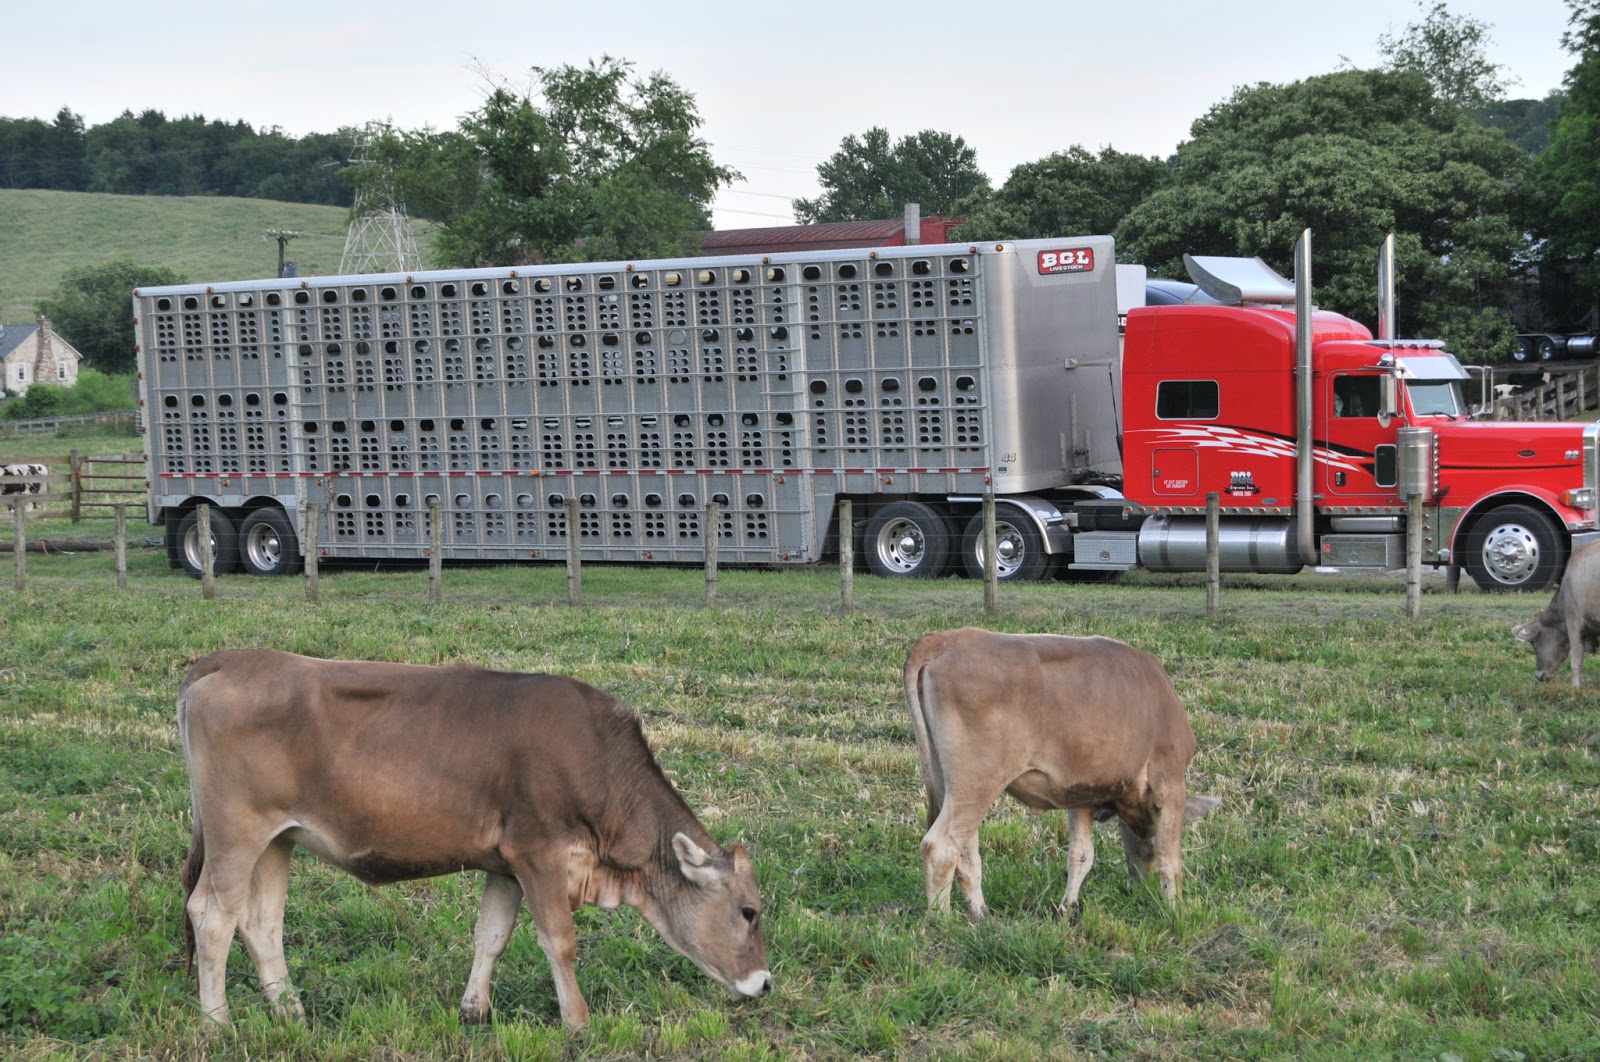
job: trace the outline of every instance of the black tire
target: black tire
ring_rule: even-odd
[[[1517,345],[1511,352],[1511,361],[1518,363],[1526,363],[1532,360],[1534,355],[1531,340],[1520,340]]]
[[[868,521],[864,542],[864,550],[869,571],[880,576],[930,578],[942,574],[949,563],[951,548],[950,531],[945,519],[927,505],[915,502],[895,502],[884,507]]]
[[[302,566],[297,534],[290,519],[282,509],[273,506],[252,511],[240,524],[238,550],[243,570],[248,574],[264,576],[291,575],[298,573]]]
[[[996,508],[995,525],[998,581],[1035,581],[1051,578],[1058,558],[1046,552],[1043,537],[1033,522],[1009,507]],[[983,516],[981,511],[968,521],[961,543],[961,561],[968,576],[979,579],[984,577],[984,562],[982,546]]]
[[[1546,362],[1557,359],[1558,352],[1554,341],[1549,338],[1543,338],[1538,341],[1537,346],[1537,357],[1539,361]]]
[[[1493,509],[1475,522],[1466,537],[1466,555],[1458,559],[1481,589],[1492,592],[1539,591],[1553,586],[1564,566],[1566,553],[1563,541],[1549,515],[1527,505],[1511,504]]]
[[[210,511],[210,523],[213,555],[213,574],[227,574],[237,571],[240,563],[237,545],[237,534],[233,520],[227,513],[214,507]],[[198,510],[190,510],[183,518],[178,527],[174,542],[180,567],[193,577],[199,578],[202,573],[198,524]]]

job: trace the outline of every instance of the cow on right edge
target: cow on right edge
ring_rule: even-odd
[[[1197,745],[1187,715],[1158,659],[1111,638],[997,633],[970,627],[926,634],[910,648],[903,672],[906,701],[916,735],[926,793],[929,830],[920,846],[930,909],[949,911],[952,877],[959,882],[974,919],[986,915],[978,844],[979,826],[996,799],[1006,792],[1033,810],[1069,810],[1068,888],[1056,914],[1078,921],[1080,887],[1093,862],[1095,818],[1118,817],[1131,883],[1155,873],[1168,903],[1178,900],[1182,876],[1181,835],[1185,821],[1199,818],[1217,806],[1219,798],[1187,795],[1185,775]]]
[[[1532,645],[1536,660],[1536,678],[1541,681],[1552,678],[1563,656],[1570,660],[1572,687],[1577,689],[1582,687],[1582,662],[1585,651],[1593,652],[1600,643],[1600,543],[1591,543],[1580,547],[1572,553],[1561,582],[1549,605],[1529,621],[1512,628],[1515,637]]]

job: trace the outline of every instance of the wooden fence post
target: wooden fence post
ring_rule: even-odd
[[[25,554],[26,550],[25,509],[25,494],[12,495],[16,499],[13,503],[14,527],[14,589],[20,592],[25,589],[26,579],[26,565]]]
[[[1213,617],[1218,614],[1220,601],[1220,496],[1218,492],[1208,492],[1206,502],[1206,615]]]
[[[438,605],[442,600],[442,548],[443,528],[441,503],[434,501],[429,506],[430,519],[429,588],[429,603]]]
[[[315,502],[308,502],[304,511],[304,525],[302,531],[302,541],[304,547],[306,586],[306,598],[309,603],[316,604],[319,599],[319,556],[317,547],[318,537],[320,533],[320,505]]]
[[[69,483],[71,502],[71,522],[75,524],[80,523],[82,518],[82,468],[83,462],[78,450],[74,449],[69,454]]]
[[[705,604],[707,608],[715,608],[718,586],[718,543],[719,539],[720,507],[719,503],[713,500],[708,502],[706,508],[705,563]]]
[[[201,559],[201,574],[202,596],[204,600],[213,600],[215,595],[214,545],[211,533],[211,506],[203,501],[197,508],[197,529]]]
[[[991,490],[983,495],[982,512],[983,520],[982,543],[984,563],[984,598],[985,610],[992,613],[998,610],[998,567],[994,496]]]
[[[120,588],[126,588],[128,584],[127,573],[127,539],[126,506],[121,503],[114,505],[115,530],[114,534],[115,568],[114,567],[116,585]]]
[[[841,591],[841,607],[844,612],[850,612],[853,608],[853,583],[854,565],[853,532],[853,502],[847,498],[841,501],[839,517],[839,544]]]
[[[1415,620],[1420,617],[1423,507],[1421,496],[1415,492],[1407,495],[1406,572],[1406,610],[1408,619]]]
[[[569,598],[569,604],[576,606],[581,604],[582,594],[582,576],[579,537],[579,503],[577,497],[569,497],[566,502],[568,548],[567,565],[567,575]]]

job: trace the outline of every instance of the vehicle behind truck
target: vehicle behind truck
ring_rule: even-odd
[[[198,504],[208,502],[216,567],[265,575],[297,572],[308,549],[325,559],[425,559],[437,528],[446,561],[560,561],[575,547],[585,562],[699,564],[712,546],[724,565],[812,564],[837,556],[839,503],[852,501],[856,553],[880,576],[983,572],[982,499],[996,499],[996,566],[1002,579],[1097,578],[1128,569],[1203,570],[1206,495],[1220,494],[1224,571],[1379,570],[1402,564],[1408,494],[1422,496],[1425,563],[1463,566],[1486,589],[1535,589],[1555,582],[1574,543],[1594,534],[1600,428],[1474,421],[1462,397],[1463,368],[1437,344],[1374,338],[1362,324],[1309,306],[1309,250],[1298,288],[1253,262],[1195,260],[1205,297],[1150,306],[1119,287],[1113,241],[1100,237],[259,281],[140,289],[134,302],[153,523],[164,525],[171,565],[199,572]]]

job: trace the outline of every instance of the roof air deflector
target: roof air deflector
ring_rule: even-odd
[[[1291,304],[1295,298],[1294,285],[1271,268],[1260,257],[1244,258],[1213,256],[1192,256],[1185,253],[1183,261],[1194,283],[1208,295],[1226,305],[1264,304]]]

